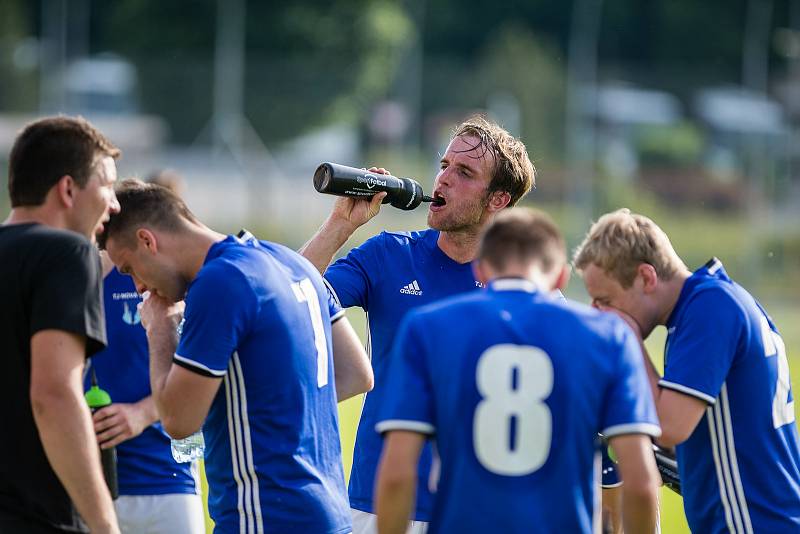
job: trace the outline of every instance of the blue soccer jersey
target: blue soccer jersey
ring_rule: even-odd
[[[432,435],[442,465],[429,533],[459,533],[484,532],[591,533],[599,525],[598,492],[600,461],[597,432],[612,437],[623,434],[639,433],[655,436],[661,434],[637,339],[618,317],[536,292],[529,281],[518,279],[497,279],[485,292],[455,297],[410,313],[403,322],[393,351],[377,431],[406,430]]]
[[[446,256],[437,245],[439,231],[426,230],[421,232],[399,233],[384,232],[368,240],[329,267],[325,275],[343,307],[359,306],[367,312],[368,332],[368,349],[375,375],[375,388],[366,396],[358,428],[349,487],[350,506],[361,511],[372,512],[374,480],[382,446],[382,439],[375,431],[378,401],[384,388],[385,362],[401,320],[409,310],[453,295],[471,291],[479,287],[469,263],[461,264]],[[433,499],[427,485],[432,459],[430,447],[426,447],[421,460],[419,474],[420,482],[414,519],[429,522]]]
[[[750,294],[730,279],[718,259],[713,259],[687,279],[667,324],[668,332],[665,351],[665,373],[659,385],[697,398],[709,404],[705,414],[689,438],[676,448],[686,515],[691,531],[705,533],[800,532],[800,454],[785,346],[776,328],[764,310]]]
[[[130,276],[120,274],[114,267],[104,279],[104,301],[106,317],[108,348],[94,355],[90,361],[100,387],[108,392],[114,403],[135,403],[151,394],[149,375],[149,355],[146,334],[141,324],[137,306],[141,299]],[[172,457],[169,437],[163,429],[159,421],[145,429],[139,436],[123,442],[116,447],[119,490],[121,495],[154,495],[184,493],[198,493],[199,489],[192,472],[192,463],[179,464]],[[90,381],[88,374],[84,386],[89,389]]]
[[[342,313],[331,299],[318,272],[307,260],[285,247],[247,237],[240,239],[230,236],[211,247],[200,271],[188,288],[180,341],[173,362],[199,374],[222,378],[220,389],[212,404],[204,426],[206,470],[209,483],[209,511],[220,532],[269,533],[349,533],[350,519],[346,499],[339,438],[330,323]]]

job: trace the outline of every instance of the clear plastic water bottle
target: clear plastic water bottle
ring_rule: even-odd
[[[183,439],[171,439],[171,449],[172,455],[176,462],[181,463],[191,462],[197,459],[203,458],[204,454],[204,440],[202,430],[201,430]]]
[[[204,457],[204,447],[205,447],[202,429],[185,438],[181,439],[171,439],[171,452],[175,461],[179,463],[187,463]],[[176,330],[179,339],[182,334],[185,317],[183,317],[177,327]],[[149,299],[149,292],[143,293],[143,300]]]

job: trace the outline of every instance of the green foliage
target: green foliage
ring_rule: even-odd
[[[37,103],[38,88],[36,84],[35,71],[28,70],[15,64],[14,56],[18,51],[23,39],[32,33],[29,22],[25,16],[23,6],[20,2],[12,0],[0,0],[0,81],[0,110],[24,110],[33,109]],[[29,53],[36,53],[33,49]]]
[[[565,76],[562,65],[554,60],[557,53],[546,39],[519,24],[509,23],[489,36],[486,47],[481,53],[474,71],[466,73],[461,84],[468,98],[478,106],[484,107],[488,97],[500,91],[507,91],[519,102],[522,118],[522,131],[517,133],[523,138],[534,161],[541,159],[552,161],[561,159],[565,102]]]
[[[341,94],[334,102],[330,109],[332,119],[355,122],[370,105],[386,95],[394,78],[403,74],[398,70],[403,56],[418,38],[415,26],[407,13],[398,5],[385,1],[369,3],[359,18],[358,30],[353,36],[361,48],[362,58],[352,75],[355,81],[351,92]]]
[[[452,58],[430,57],[426,59],[424,109],[457,111],[460,119],[468,110],[485,109],[490,98],[497,95],[510,95],[518,105],[520,113],[520,131],[514,132],[524,140],[535,164],[540,161],[553,162],[559,160],[563,151],[562,142],[564,137],[565,81],[563,65],[556,60],[558,53],[543,34],[536,34],[526,26],[515,22],[507,22],[494,31],[481,36],[484,43],[475,61],[459,61]]]
[[[688,165],[696,163],[699,159],[703,149],[704,140],[698,127],[688,122],[672,126],[660,125],[653,125],[640,128],[634,142],[642,165]]]

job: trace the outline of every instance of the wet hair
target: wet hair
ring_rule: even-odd
[[[511,198],[508,208],[514,206],[535,184],[536,170],[529,158],[525,145],[503,128],[481,116],[473,116],[462,123],[455,129],[452,139],[459,137],[476,137],[476,143],[466,150],[482,149],[481,157],[488,153],[494,157],[494,168],[488,190],[489,194],[498,191],[508,192]]]

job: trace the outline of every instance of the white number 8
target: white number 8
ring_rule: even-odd
[[[502,344],[487,349],[479,359],[476,372],[477,388],[483,398],[476,408],[473,424],[473,439],[475,452],[479,462],[488,470],[499,475],[520,476],[529,474],[540,468],[548,458],[552,439],[552,415],[544,400],[551,394],[553,383],[553,369],[551,360],[545,352],[537,347]],[[511,439],[512,421],[516,422],[513,443]]]

